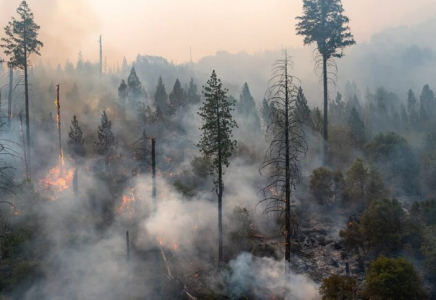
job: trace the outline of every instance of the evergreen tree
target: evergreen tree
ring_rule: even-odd
[[[139,79],[139,78],[136,73],[135,67],[132,67],[131,71],[128,77],[127,82],[129,98],[130,103],[131,107],[136,108],[137,100],[143,96],[143,89],[142,84]]]
[[[67,92],[66,97],[67,97],[69,101],[76,101],[76,102],[80,99],[80,95],[78,87],[76,83],[74,83],[72,88],[71,91]]]
[[[321,111],[318,107],[317,107],[313,109],[312,118],[313,130],[314,132],[320,134],[318,135],[322,135],[323,131],[324,123],[325,125]]]
[[[272,122],[272,114],[274,110],[274,104],[272,100],[269,104],[268,102],[265,98],[262,103],[262,106],[260,110],[261,115],[264,129],[267,129],[268,127]]]
[[[407,129],[410,124],[409,117],[406,111],[406,109],[404,105],[405,104],[401,104],[401,120],[403,124]]]
[[[178,80],[177,78],[172,91],[169,95],[169,110],[170,115],[175,115],[176,111],[186,106],[187,98],[187,96],[180,83],[179,78]]]
[[[317,65],[322,63],[324,92],[324,120],[323,133],[324,139],[323,156],[324,164],[327,164],[328,138],[328,61],[333,58],[340,58],[344,55],[343,50],[348,46],[355,44],[355,42],[348,26],[349,20],[343,13],[344,11],[342,5],[341,0],[303,0],[303,16],[297,18],[300,22],[296,25],[297,35],[304,35],[304,44],[308,45],[313,43],[317,43],[317,49],[321,57],[317,61]]]
[[[106,156],[106,164],[109,165],[109,158],[112,153],[113,149],[115,145],[115,138],[111,128],[112,124],[104,110],[101,119],[101,124],[98,128],[97,135],[98,133],[98,140],[95,144],[95,150],[97,154]]]
[[[260,132],[261,128],[260,120],[254,99],[251,94],[247,82],[243,86],[242,92],[240,96],[239,100],[236,105],[236,111],[243,117],[248,119],[248,125],[256,132]]]
[[[83,133],[81,128],[75,115],[74,114],[70,127],[69,138],[67,143],[69,152],[72,158],[76,160],[77,158],[85,156],[86,152],[84,145]]]
[[[168,96],[166,91],[165,86],[161,77],[159,77],[158,83],[154,97],[156,110],[156,117],[162,120],[167,116],[168,112]]]
[[[366,132],[364,122],[361,120],[359,115],[355,107],[353,107],[350,114],[348,121],[348,125],[349,125],[351,130],[350,134],[351,134],[350,138],[354,146],[358,148],[362,148],[364,145],[366,141]]]
[[[428,122],[433,115],[433,112],[435,104],[435,98],[434,93],[430,88],[428,84],[426,84],[423,88],[422,92],[420,96],[420,118],[422,123],[424,124]]]
[[[408,91],[407,98],[407,109],[409,117],[409,121],[412,127],[416,128],[419,119],[418,115],[417,104],[417,100],[412,90],[411,89]]]
[[[122,119],[125,120],[126,116],[126,103],[128,96],[128,87],[124,80],[122,80],[118,89],[118,95],[120,102],[122,113]]]
[[[336,97],[334,101],[330,102],[329,106],[330,110],[331,121],[329,121],[333,124],[341,124],[345,123],[346,119],[345,114],[345,107],[346,107],[345,103],[342,99],[342,95],[338,92]]]
[[[26,1],[22,1],[17,10],[19,16],[18,20],[12,17],[12,19],[5,28],[5,33],[6,37],[1,39],[2,43],[0,47],[5,49],[4,50],[5,55],[9,57],[9,66],[13,68],[18,68],[24,71],[25,104],[26,120],[26,139],[27,157],[28,165],[31,166],[30,149],[30,122],[29,99],[28,68],[30,55],[33,53],[40,55],[39,50],[43,47],[43,43],[37,39],[40,26],[35,23],[33,14],[28,6]]]
[[[205,101],[198,113],[203,118],[203,124],[201,128],[202,132],[201,138],[197,146],[206,159],[212,159],[210,167],[210,172],[218,175],[218,179],[213,181],[217,188],[218,201],[219,253],[218,259],[220,264],[223,262],[223,250],[222,201],[224,185],[222,177],[224,172],[222,168],[227,168],[230,164],[229,160],[236,145],[236,141],[232,139],[232,129],[237,126],[232,116],[233,107],[235,103],[227,101],[227,89],[223,88],[221,80],[217,78],[215,71],[213,71],[210,79],[208,80],[203,92]]]
[[[188,102],[192,105],[199,104],[200,102],[201,97],[200,96],[197,92],[197,87],[194,82],[192,78],[191,78],[188,89],[187,90],[187,98]]]
[[[307,100],[304,94],[302,87],[300,86],[298,90],[296,101],[296,104],[297,108],[300,118],[301,122],[308,127],[312,127],[311,111],[307,103]]]

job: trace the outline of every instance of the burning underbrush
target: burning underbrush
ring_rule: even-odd
[[[57,165],[57,166],[49,170],[48,174],[43,178],[39,180],[40,186],[43,192],[47,193],[52,194],[51,200],[55,200],[58,198],[59,194],[64,192],[68,190],[73,186],[74,170],[73,168],[65,167],[66,166]]]

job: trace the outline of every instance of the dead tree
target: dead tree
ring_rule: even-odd
[[[59,163],[60,177],[62,177],[63,171],[63,156],[61,140],[61,127],[60,108],[60,94],[59,96],[60,84],[56,85],[56,99],[57,117],[58,138],[59,142]]]
[[[290,58],[285,51],[283,59],[276,61],[273,67],[272,77],[269,83],[269,87],[266,94],[266,99],[274,108],[271,113],[271,124],[267,127],[266,138],[269,144],[269,147],[265,155],[264,161],[260,168],[260,173],[268,178],[265,186],[261,192],[263,198],[259,203],[265,203],[265,213],[273,212],[284,216],[285,222],[284,234],[286,235],[285,246],[286,274],[289,274],[289,267],[291,252],[291,212],[292,192],[300,178],[300,157],[305,155],[307,147],[302,126],[301,114],[298,113],[296,102],[298,87],[296,84],[298,79],[288,73],[293,66]]]

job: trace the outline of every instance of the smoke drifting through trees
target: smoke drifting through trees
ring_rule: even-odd
[[[285,290],[290,299],[318,299],[322,296],[333,295],[336,287],[359,295],[372,261],[381,253],[393,258],[404,256],[416,265],[391,263],[392,266],[407,266],[406,277],[418,287],[407,292],[421,293],[417,272],[429,295],[434,293],[434,204],[430,199],[434,193],[435,156],[433,83],[423,79],[394,89],[367,85],[362,79],[368,71],[362,63],[355,73],[349,67],[356,58],[375,45],[371,43],[365,49],[356,47],[338,65],[347,79],[361,78],[355,82],[338,81],[337,97],[329,101],[329,167],[321,168],[323,124],[322,112],[317,108],[320,90],[307,79],[305,56],[302,50],[290,49],[296,65],[291,74],[305,77],[302,82],[292,81],[289,124],[301,124],[290,131],[290,138],[304,135],[308,148],[306,158],[300,157],[300,175],[288,198],[266,189],[267,195],[277,197],[279,214],[260,215],[267,206],[258,202],[257,192],[266,182],[258,173],[269,144],[264,141],[264,131],[282,133],[286,124],[282,106],[263,97],[268,76],[262,73],[282,54],[275,52],[256,55],[222,53],[188,65],[171,64],[163,58],[141,55],[133,62],[125,61],[119,69],[109,69],[100,76],[100,64],[80,55],[77,62],[51,66],[39,63],[29,68],[32,138],[32,183],[27,182],[18,113],[24,113],[24,87],[17,69],[14,77],[11,127],[2,126],[0,148],[1,173],[0,230],[0,296],[15,299],[46,299],[74,297],[80,299],[169,299],[194,297],[204,299],[227,297],[257,299],[281,299],[285,269],[288,274]],[[213,166],[211,159],[203,157],[196,147],[201,131],[202,119],[197,113],[203,100],[196,89],[210,78],[211,66],[217,67],[229,103],[236,102],[231,114],[239,128],[233,128],[231,141],[238,140],[224,177],[225,188],[222,199],[222,269],[216,269],[218,239],[216,187],[208,170]],[[62,116],[61,132],[69,132],[63,178],[58,173],[58,149],[54,97],[57,83],[61,84]],[[1,109],[5,110],[9,70],[1,70],[2,101]],[[391,267],[386,275],[399,279],[404,274]],[[377,270],[366,280],[381,282]],[[292,234],[284,246],[283,228]],[[281,207],[285,208],[290,220],[284,222]],[[371,287],[372,297],[380,292]],[[390,83],[390,77],[376,83]],[[272,152],[280,157],[286,152]],[[376,78],[380,72],[371,71]]]

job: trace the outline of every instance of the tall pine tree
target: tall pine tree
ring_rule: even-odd
[[[210,79],[208,80],[203,92],[205,100],[198,113],[203,118],[203,124],[201,128],[202,132],[201,138],[197,146],[206,159],[211,159],[210,172],[217,174],[218,178],[214,180],[217,189],[218,201],[218,217],[219,239],[218,247],[219,251],[218,260],[220,264],[223,262],[223,235],[222,212],[222,200],[224,187],[223,178],[224,168],[229,167],[232,153],[236,146],[236,140],[232,140],[232,129],[237,126],[232,116],[233,107],[235,103],[227,101],[227,89],[223,88],[221,81],[217,77],[215,71],[213,71]]]
[[[247,83],[244,83],[242,90],[239,100],[236,105],[236,110],[246,123],[246,125],[250,127],[255,132],[260,132],[261,128],[261,124],[260,120],[254,99],[251,94],[249,87]]]
[[[188,102],[192,105],[195,105],[200,103],[201,96],[197,93],[197,85],[194,83],[193,78],[191,78],[188,89],[187,90],[187,98]]]
[[[106,164],[109,165],[109,156],[113,153],[113,149],[115,145],[115,137],[112,131],[112,124],[104,110],[101,119],[101,124],[98,128],[97,134],[98,140],[95,144],[95,150],[97,154],[101,155],[105,155],[106,160]]]
[[[169,110],[170,115],[175,115],[176,112],[180,109],[186,106],[187,98],[187,96],[180,83],[179,78],[178,80],[177,78],[172,91],[169,95]]]
[[[12,17],[12,19],[5,28],[5,33],[6,37],[1,39],[2,43],[0,47],[4,48],[5,55],[9,57],[9,66],[13,68],[18,68],[24,71],[25,104],[26,118],[26,145],[28,166],[31,166],[30,147],[30,122],[29,99],[28,68],[30,55],[33,53],[40,55],[39,50],[43,47],[43,43],[37,39],[40,26],[35,23],[33,14],[28,6],[26,1],[22,1],[17,10],[19,16],[18,20]]]
[[[327,165],[328,149],[328,71],[329,61],[333,58],[340,58],[344,55],[343,50],[348,46],[355,44],[354,38],[348,26],[349,20],[343,13],[344,11],[341,0],[303,0],[303,16],[296,18],[300,22],[296,25],[297,35],[304,35],[304,45],[315,43],[320,56],[317,60],[317,67],[322,65],[322,69],[324,92],[324,118],[323,135],[324,139],[323,152],[323,159],[324,165]]]

